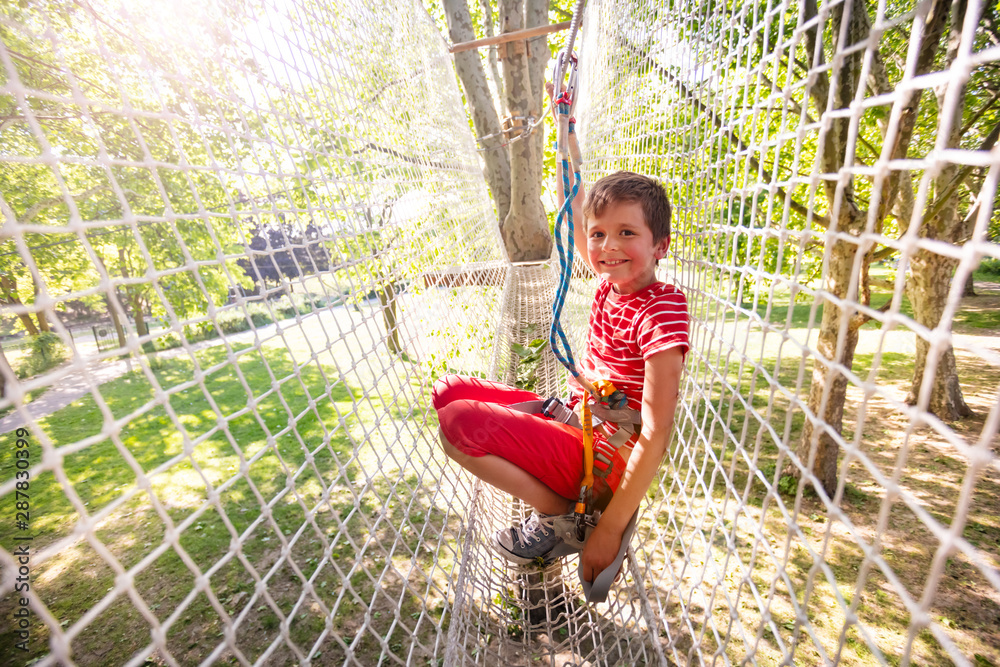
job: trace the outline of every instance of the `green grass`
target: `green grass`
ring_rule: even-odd
[[[755,307],[752,292],[745,293],[743,303],[739,306],[742,310],[755,312],[761,320],[777,326],[802,329],[808,327],[814,300],[802,295],[797,302],[791,303],[788,292],[782,289],[776,289],[773,294],[763,287]],[[979,330],[1000,330],[1000,307],[996,300],[1000,295],[980,288],[978,297],[967,298],[953,318],[953,326],[956,331],[975,333]],[[892,300],[893,292],[885,287],[896,279],[894,270],[883,267],[872,267],[870,276],[880,283],[872,287],[871,308],[880,309]],[[913,318],[914,314],[909,298],[904,294],[901,299],[898,312],[906,317]],[[813,319],[813,327],[818,328],[822,319],[823,305],[818,304]],[[862,329],[878,329],[882,327],[882,323],[874,319],[863,325]]]
[[[989,281],[996,282],[1000,281],[1000,259],[990,258],[983,258],[974,274],[975,281]]]
[[[203,661],[221,640],[224,625],[217,606],[233,617],[244,612],[235,641],[252,663],[279,636],[282,617],[293,616],[289,632],[305,654],[324,630],[326,613],[332,612],[334,634],[321,649],[328,660],[341,656],[360,630],[359,617],[368,609],[380,614],[358,638],[354,654],[378,659],[384,642],[398,644],[401,633],[436,634],[446,607],[443,599],[427,606],[414,594],[423,590],[431,602],[441,596],[433,587],[448,577],[449,558],[436,558],[436,537],[454,518],[434,502],[414,471],[398,467],[377,435],[365,438],[365,426],[394,419],[378,416],[359,388],[345,384],[332,366],[313,361],[297,370],[286,348],[240,348],[234,364],[219,347],[197,353],[204,383],[174,391],[197,376],[194,363],[180,358],[156,363],[154,382],[170,393],[168,406],[149,403],[158,395],[153,382],[137,371],[100,387],[112,420],[130,418],[112,438],[101,410],[90,395],[38,422],[49,438],[63,447],[62,468],[72,492],[91,516],[120,503],[93,531],[100,544],[77,540],[33,571],[36,592],[64,627],[70,627],[115,588],[115,567],[136,568],[135,590],[161,624],[177,611],[179,617],[166,634],[168,649],[182,665]],[[122,664],[150,642],[150,626],[129,597],[120,594],[74,639],[73,648],[77,664]],[[49,471],[30,481],[34,552],[71,535],[81,518],[60,482]],[[0,653],[12,656],[14,635],[6,624],[0,632]],[[47,629],[37,622],[32,642],[37,656],[46,647]],[[195,570],[207,574],[210,588],[186,600],[196,586]],[[423,406],[405,413],[396,405],[396,416],[423,422]],[[11,522],[0,525],[0,544],[13,544]],[[12,449],[0,452],[0,469],[13,469]],[[311,580],[314,590],[292,614],[306,580]],[[0,601],[3,617],[13,611],[14,599],[10,596]],[[270,599],[254,594],[257,580],[265,580]],[[275,655],[280,660],[294,660],[294,654],[282,644]],[[243,542],[237,554],[231,550],[235,539]],[[90,443],[72,452],[74,443]],[[377,406],[379,395],[368,396]]]

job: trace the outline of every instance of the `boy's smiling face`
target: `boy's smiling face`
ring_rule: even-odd
[[[610,283],[618,294],[630,294],[642,289],[655,281],[656,262],[665,256],[669,242],[667,238],[654,243],[653,235],[645,220],[641,205],[636,202],[620,202],[607,205],[602,215],[589,219],[587,229],[587,250],[590,264],[599,275]]]

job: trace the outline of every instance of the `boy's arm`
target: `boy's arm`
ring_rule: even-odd
[[[587,253],[587,243],[586,232],[582,210],[585,199],[585,189],[581,178],[579,190],[571,203],[571,207],[574,224],[574,244],[577,253],[586,265],[592,269]],[[551,106],[557,126],[562,123],[566,125],[568,150],[572,157],[571,162],[578,168],[580,164],[581,157],[576,132],[568,133],[568,114],[560,113],[553,103]],[[561,173],[556,176],[558,204],[561,207],[566,198],[566,193]],[[546,83],[546,90],[551,102],[553,95],[553,83]],[[570,181],[570,189],[574,182],[574,175],[573,166],[571,166]],[[561,169],[561,165],[557,165],[557,170]]]
[[[586,226],[582,210],[585,199],[585,189],[581,178],[578,191],[571,204],[574,224],[574,243],[577,253],[581,258],[586,266],[593,270],[587,252],[587,239]],[[579,162],[580,154],[576,132],[567,135],[571,153]],[[563,195],[561,201],[565,201],[565,195]],[[561,183],[563,179],[556,179]]]
[[[614,561],[620,548],[624,530],[656,475],[669,441],[673,423],[683,365],[683,353],[678,346],[655,354],[645,362],[645,375],[641,413],[642,423],[641,434],[634,447],[619,486],[598,524],[587,541],[582,554],[583,578],[590,582]]]

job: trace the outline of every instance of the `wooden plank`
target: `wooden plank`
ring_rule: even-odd
[[[492,45],[544,35],[568,29],[571,25],[571,20],[561,23],[538,26],[502,34],[492,37],[475,40],[454,45],[449,48],[449,53],[455,53]]]

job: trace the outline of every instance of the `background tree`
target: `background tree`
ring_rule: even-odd
[[[207,90],[225,85],[224,61],[201,60],[190,50],[169,48],[170,35],[184,20],[179,16],[165,26],[159,17],[138,12],[130,17],[107,17],[85,4],[52,2],[48,14],[54,23],[78,26],[80,39],[86,42],[96,21],[104,30],[104,49],[53,49],[46,37],[35,40],[0,23],[5,47],[21,83],[29,92],[23,101],[11,96],[0,99],[0,138],[15,153],[29,156],[42,150],[38,136],[44,136],[52,153],[79,157],[74,163],[62,164],[58,172],[46,166],[5,162],[0,167],[0,189],[4,194],[4,216],[7,221],[53,227],[52,231],[23,235],[47,293],[59,301],[67,294],[82,290],[91,307],[106,302],[123,345],[122,314],[131,312],[139,336],[148,335],[147,315],[160,316],[170,311],[181,318],[205,311],[208,302],[223,303],[230,285],[241,280],[232,261],[204,262],[237,248],[238,228],[227,224],[213,225],[211,211],[229,206],[237,194],[210,169],[170,169],[136,165],[218,165],[217,156],[230,156],[232,169],[238,168],[240,145],[215,129],[232,125],[224,107],[179,78],[162,77],[155,84],[140,77],[115,80],[101,53],[113,54],[132,63],[147,62],[150,71],[168,72],[178,70],[203,73]],[[40,288],[10,238],[2,241],[0,264],[5,301],[30,304]],[[183,30],[201,32],[202,44],[232,58],[237,51],[209,26],[188,26]],[[161,117],[172,110],[204,119],[198,130],[169,123]],[[1,9],[12,24],[30,20],[30,14],[15,5]],[[46,311],[39,311],[36,326],[26,314],[20,318],[29,332],[47,330]],[[74,233],[64,230],[72,219],[100,221]],[[93,293],[102,272],[120,288]],[[67,102],[76,96],[103,102],[92,106]],[[31,128],[32,121],[40,127],[40,135]]]
[[[937,110],[936,147],[940,149],[967,148],[988,151],[995,145],[1000,131],[1000,115],[995,108],[1000,92],[1000,80],[995,67],[977,68],[967,86],[944,85],[937,88],[933,101]],[[917,233],[921,237],[959,245],[970,239],[975,221],[984,202],[982,187],[985,178],[971,179],[975,169],[948,163],[933,180],[932,191]],[[958,260],[921,246],[910,259],[911,277],[906,286],[916,321],[930,330],[937,327],[948,304],[948,296]],[[938,357],[927,408],[946,422],[973,414],[962,396],[953,346],[948,343]],[[943,56],[942,69],[950,68],[958,56],[964,39],[975,50],[980,50],[997,37],[984,28],[995,23],[996,4],[984,9],[990,16],[971,17],[982,29],[973,34],[962,35],[969,8],[967,0],[955,0],[951,5],[947,33],[942,46]],[[918,335],[916,364],[907,403],[916,404],[922,389],[930,347],[928,341]],[[979,130],[985,126],[988,130],[985,138]]]
[[[901,240],[913,219],[920,223],[914,234],[959,245],[968,236],[977,198],[975,168],[948,168],[930,184],[926,207],[916,210],[921,175],[898,167],[877,178],[856,175],[877,160],[920,159],[936,148],[955,146],[989,149],[996,142],[996,67],[991,63],[977,67],[965,92],[943,86],[936,95],[905,86],[896,91],[902,80],[949,68],[963,37],[978,49],[997,43],[995,7],[986,8],[974,35],[963,35],[967,2],[945,0],[908,4],[920,25],[919,39],[911,41],[910,24],[902,23],[883,33],[867,64],[865,48],[877,4],[860,0],[822,6],[808,0],[760,28],[754,18],[767,14],[767,7],[750,5],[739,15],[743,29],[726,31],[720,49],[750,49],[746,66],[755,78],[744,86],[745,69],[728,71],[735,103],[755,109],[739,127],[724,126],[709,95],[686,84],[681,72],[648,58],[649,47],[639,42],[617,45],[675,88],[689,109],[675,112],[707,115],[718,131],[716,149],[720,156],[736,153],[741,159],[727,161],[718,181],[735,192],[759,191],[762,183],[772,183],[773,200],[788,206],[788,221],[764,214],[760,196],[738,196],[720,215],[736,228],[722,253],[733,266],[753,266],[801,278],[822,274],[822,313],[816,345],[818,354],[806,403],[817,421],[806,419],[798,453],[830,495],[836,490],[838,435],[842,430],[848,380],[842,369],[852,369],[860,327],[873,318],[852,303],[879,310],[892,305],[873,306],[869,268],[875,260],[899,258],[899,244],[877,247],[865,236],[872,233]],[[930,329],[937,328],[957,261],[921,248],[910,260],[911,279],[906,288],[918,323]],[[938,364],[929,408],[945,420],[968,414],[958,384],[958,370],[949,345]],[[764,218],[768,225],[781,224],[784,232],[814,228],[795,263],[785,260],[778,240],[754,221]],[[809,126],[801,146],[785,140],[774,150],[761,148],[763,138],[792,134],[803,122]],[[929,345],[917,335],[917,367],[909,400],[916,400]],[[939,117],[945,94],[962,96],[953,120]],[[850,108],[878,95],[889,102],[866,106],[854,122]],[[809,170],[822,174],[820,197],[810,197]],[[761,98],[782,100],[761,110]],[[779,43],[791,45],[786,51],[776,48]],[[691,34],[693,48],[697,48],[697,35]],[[905,72],[908,58],[914,69]]]
[[[455,53],[456,68],[464,90],[474,129],[484,148],[485,176],[496,205],[501,231],[510,261],[539,261],[550,257],[552,244],[546,213],[541,201],[544,151],[544,124],[540,122],[531,134],[518,140],[511,140],[526,131],[527,126],[541,120],[546,111],[544,96],[544,71],[550,56],[545,37],[534,40],[510,42],[500,46],[503,85],[495,99],[487,81],[482,55],[476,50]],[[544,0],[499,0],[498,16],[501,34],[547,24],[548,19],[548,2]],[[477,39],[468,0],[442,0],[451,42],[456,44]],[[489,4],[483,3],[483,26],[492,26],[494,22]],[[505,122],[515,130],[506,133],[502,130]]]

